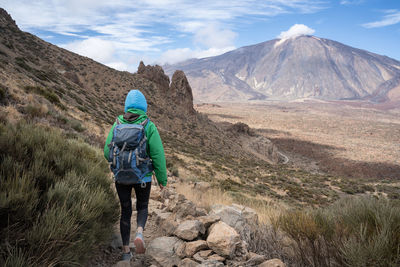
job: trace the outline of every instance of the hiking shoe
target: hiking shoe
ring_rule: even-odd
[[[135,249],[136,254],[141,254],[145,253],[145,246],[143,238],[143,234],[141,233],[137,233],[134,241]]]
[[[122,256],[122,261],[130,261],[130,260],[132,257],[132,253],[130,252],[126,253],[123,253]]]

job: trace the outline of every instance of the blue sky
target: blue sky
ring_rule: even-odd
[[[145,64],[160,64],[173,63],[193,57],[198,58],[217,55],[240,47],[278,38],[284,38],[300,34],[309,34],[338,41],[351,46],[394,58],[400,61],[400,0],[231,0],[227,1],[217,0],[73,0],[66,1],[58,0],[0,0],[0,6],[8,11],[22,30],[32,33],[49,42],[88,57],[114,68],[121,70],[136,71],[139,61],[144,60]]]

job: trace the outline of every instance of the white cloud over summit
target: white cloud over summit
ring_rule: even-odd
[[[277,37],[277,38],[282,39],[287,39],[294,38],[298,36],[305,35],[312,35],[315,31],[315,30],[303,24],[294,24],[294,25],[290,27],[290,29],[286,31],[282,31]]]

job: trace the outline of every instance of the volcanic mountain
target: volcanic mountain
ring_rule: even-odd
[[[227,101],[260,100],[268,99],[291,100],[302,98],[309,98],[326,100],[361,99],[375,102],[400,101],[400,62],[391,58],[351,47],[338,42],[313,36],[303,36],[287,39],[277,39],[237,49],[218,56],[200,59],[192,59],[173,65],[165,66],[166,73],[170,74],[177,69],[184,70],[192,87],[195,101],[200,102]]]

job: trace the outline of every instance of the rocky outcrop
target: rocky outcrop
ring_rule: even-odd
[[[170,87],[169,96],[175,100],[179,105],[184,107],[184,110],[190,113],[194,115],[195,111],[193,107],[193,99],[192,90],[184,72],[182,71],[178,71],[177,69],[173,75]]]
[[[142,61],[141,61],[138,68],[137,74],[139,74],[145,78],[159,85],[162,89],[167,90],[169,87],[170,82],[169,77],[165,74],[163,68],[158,65],[153,66],[149,65],[146,66]]]
[[[7,11],[2,8],[0,8],[0,27],[2,28],[6,28],[11,29],[18,30],[16,23],[8,13]]]

